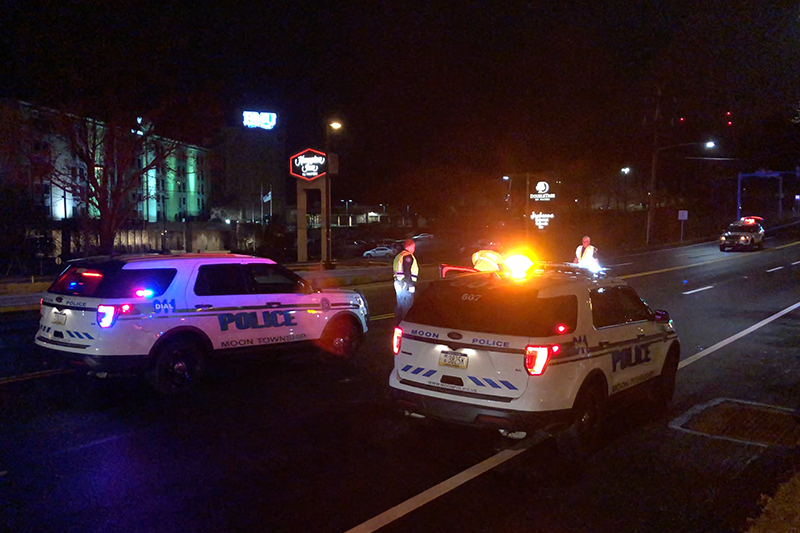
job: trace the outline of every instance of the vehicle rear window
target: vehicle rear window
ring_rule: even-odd
[[[160,296],[165,292],[176,275],[177,270],[173,268],[141,269],[134,270],[122,269],[122,263],[116,262],[109,262],[70,266],[49,289],[50,293],[65,295],[71,295],[101,298],[131,298],[142,297],[142,294],[137,295],[137,291],[146,291],[147,297]]]
[[[541,299],[537,290],[523,286],[497,285],[488,277],[462,276],[448,283],[440,282],[433,283],[420,293],[406,316],[405,320],[431,326],[503,335],[545,337],[574,331],[577,324],[578,303],[575,294]],[[558,331],[558,326],[567,326],[563,332]]]
[[[757,233],[760,229],[760,226],[752,225],[730,225],[727,231],[732,232]]]

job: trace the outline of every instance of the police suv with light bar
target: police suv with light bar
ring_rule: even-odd
[[[726,251],[727,248],[737,249],[741,248],[760,249],[764,249],[764,242],[765,232],[760,222],[764,219],[760,217],[750,216],[748,217],[743,217],[738,221],[731,223],[720,237],[720,251]]]
[[[91,258],[71,262],[42,298],[39,330],[34,339],[37,345],[67,354],[86,363],[91,372],[99,376],[120,372],[142,371],[156,389],[166,393],[184,392],[194,387],[202,375],[206,356],[227,351],[312,341],[334,356],[344,359],[352,358],[368,326],[367,301],[356,291],[329,289],[319,290],[291,271],[269,259],[233,254],[184,254],[172,256],[127,256]]]
[[[680,353],[679,340],[666,311],[654,311],[622,280],[597,276],[575,264],[534,264],[522,277],[497,273],[457,273],[432,282],[416,299],[408,314],[394,331],[393,346],[396,361],[389,381],[396,403],[407,415],[499,429],[505,436],[522,437],[530,430],[544,430],[555,434],[561,447],[568,453],[584,453],[595,447],[608,401],[620,399],[641,390],[657,407],[666,407],[673,396]]]

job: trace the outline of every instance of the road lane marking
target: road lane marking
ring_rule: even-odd
[[[53,369],[51,370],[47,370],[3,378],[0,378],[0,385],[4,385],[12,383],[19,382],[62,374],[74,373],[75,369]]]
[[[799,264],[800,264],[800,260],[799,260],[797,261],[796,261],[792,263],[791,262],[791,266],[793,266]]]
[[[524,447],[516,449],[506,449],[487,459],[427,490],[349,530],[345,533],[371,533],[413,511],[422,506],[503,463],[525,451],[529,448]]]
[[[711,289],[715,286],[708,286],[700,288],[684,292],[681,294],[688,295],[703,291],[710,289]]]
[[[394,318],[394,315],[395,314],[392,313],[388,314],[378,315],[370,317],[370,321],[374,321],[383,320],[391,318]]]
[[[634,262],[624,262],[626,263],[621,263],[612,265],[608,265],[607,269],[608,268],[613,268],[630,265],[634,264]]]
[[[741,338],[755,331],[777,319],[791,312],[800,307],[800,301],[781,311],[728,338],[721,341],[685,359],[680,362],[678,368],[683,368],[691,364]]]
[[[678,266],[662,269],[631,274],[619,276],[615,276],[621,279],[628,279],[645,276],[686,269],[710,264],[721,261],[734,259],[738,257],[746,257],[746,255],[740,256],[735,256],[732,255],[708,261],[688,265]],[[793,246],[800,245],[800,241],[795,242],[769,249],[772,250],[777,250]]]
[[[767,273],[770,273],[775,271],[780,270],[784,268],[784,266],[781,266],[766,270]]]

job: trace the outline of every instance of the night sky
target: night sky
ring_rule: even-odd
[[[490,181],[505,173],[583,167],[599,174],[624,165],[645,165],[649,161],[656,87],[662,87],[663,135],[667,142],[691,142],[712,134],[727,134],[731,146],[771,122],[789,124],[800,100],[800,8],[796,2],[687,1],[551,2],[402,1],[193,3],[26,1],[3,2],[2,42],[11,60],[0,65],[0,94],[46,105],[92,106],[110,100],[127,103],[138,112],[166,105],[173,108],[175,134],[198,143],[219,124],[232,122],[242,107],[277,111],[287,134],[287,151],[323,145],[325,116],[338,116],[346,126],[333,147],[341,154],[342,177],[334,186],[334,195],[362,203],[395,202],[400,194],[418,204],[461,179]],[[724,130],[725,111],[733,111],[735,134]]]

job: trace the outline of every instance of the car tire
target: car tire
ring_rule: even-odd
[[[598,448],[601,440],[604,425],[606,410],[606,395],[598,381],[583,384],[578,394],[572,409],[573,419],[570,425],[555,436],[557,448],[562,459],[574,464],[586,459]]]
[[[650,392],[650,398],[657,412],[661,413],[666,412],[674,396],[676,385],[676,380],[680,357],[678,349],[673,346],[668,352],[663,365],[660,375],[653,380]]]
[[[154,354],[153,359],[145,375],[147,380],[156,391],[167,395],[177,395],[189,393],[196,389],[202,378],[204,370],[205,349],[199,341],[188,337],[177,337],[166,341],[157,348]]]
[[[721,252],[725,252],[726,248],[725,246],[720,246],[719,248]]]
[[[362,338],[361,328],[351,318],[338,318],[329,323],[324,329],[319,342],[319,346],[323,350],[324,359],[329,362],[338,363],[350,363],[354,361],[357,350],[360,345]]]
[[[370,253],[366,253],[365,255],[364,253],[364,257],[368,258],[372,258],[374,256]]]

